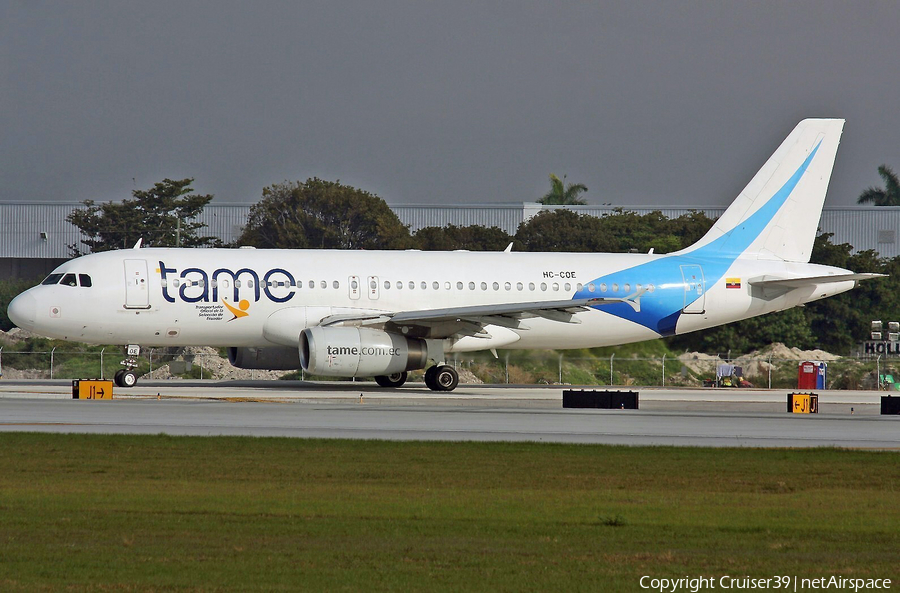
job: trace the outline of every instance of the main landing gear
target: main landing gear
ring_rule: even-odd
[[[114,382],[116,386],[129,388],[135,386],[138,380],[138,376],[134,370],[138,365],[138,357],[140,354],[140,345],[128,345],[126,348],[126,358],[120,364],[127,368],[118,370],[114,376]]]
[[[437,391],[452,391],[458,386],[459,380],[458,374],[452,366],[446,365],[436,365],[428,368],[425,372],[424,379],[427,387],[432,390]]]
[[[384,376],[376,376],[374,377],[377,384],[382,387],[401,387],[407,380],[408,374],[406,371]]]

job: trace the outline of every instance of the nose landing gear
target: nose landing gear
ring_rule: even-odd
[[[134,370],[138,365],[138,357],[140,354],[140,345],[128,345],[126,348],[126,358],[120,364],[127,368],[118,370],[114,376],[114,382],[116,386],[129,388],[135,386],[138,380],[138,376]]]

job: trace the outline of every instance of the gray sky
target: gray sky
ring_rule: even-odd
[[[588,185],[587,201],[620,205],[727,205],[799,120],[813,115],[848,119],[828,198],[829,205],[852,205],[865,186],[882,183],[875,168],[884,162],[900,171],[900,34],[900,2],[773,2],[436,2],[160,1],[120,2],[5,0],[0,3],[0,201],[121,199],[164,178],[196,177],[195,188],[223,202],[254,202],[265,185],[315,176],[342,181],[380,195],[389,203],[438,204],[531,201],[545,193],[551,171]]]

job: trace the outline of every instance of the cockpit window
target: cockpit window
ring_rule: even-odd
[[[90,276],[86,274],[79,274],[79,282],[82,287],[91,287],[92,285],[92,281]]]
[[[62,279],[61,284],[68,286],[77,286],[77,282],[76,279],[75,274],[66,274]]]
[[[64,274],[55,273],[50,275],[40,284],[45,285],[53,285],[57,284]]]

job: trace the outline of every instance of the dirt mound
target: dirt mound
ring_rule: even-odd
[[[37,335],[20,328],[15,327],[6,332],[0,330],[0,346],[12,345],[33,337],[38,337]]]
[[[774,343],[769,346],[758,351],[755,351],[741,358],[773,359],[772,360],[811,360],[832,361],[841,357],[830,353],[823,350],[816,349],[810,350],[802,350],[796,347],[788,348],[784,343]]]
[[[682,364],[695,373],[706,375],[710,374],[715,377],[716,366],[724,361],[717,356],[697,352],[687,352],[676,357]]]
[[[279,379],[290,371],[275,371],[242,369],[232,366],[226,358],[219,356],[218,351],[210,347],[188,347],[173,360],[182,365],[188,360],[194,368],[203,367],[203,379],[230,380],[259,379]],[[154,380],[181,379],[182,377],[171,372],[169,363],[158,366],[150,373],[143,375],[143,379]]]
[[[483,384],[483,381],[476,376],[470,369],[459,367],[455,370],[457,370],[459,377],[459,384]]]

